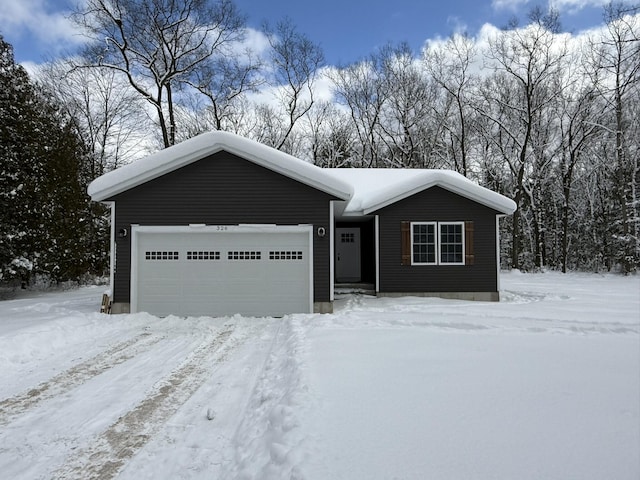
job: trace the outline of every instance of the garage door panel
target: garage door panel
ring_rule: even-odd
[[[182,289],[181,287],[174,278],[156,278],[152,280],[150,279],[139,285],[138,290],[139,295],[143,295],[146,297],[152,295],[170,295],[168,296],[178,295]]]
[[[309,230],[280,232],[277,226],[267,231],[182,232],[162,231],[145,231],[137,233],[137,268],[135,285],[137,289],[137,310],[162,315],[173,313],[181,315],[229,315],[237,313],[254,316],[279,315],[297,312],[309,312],[311,303],[311,284],[310,239]]]

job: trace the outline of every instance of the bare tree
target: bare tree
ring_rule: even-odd
[[[57,99],[68,115],[75,123],[78,134],[91,150],[89,172],[90,177],[95,178],[110,170],[117,168],[121,164],[130,162],[133,158],[141,153],[140,145],[148,119],[140,97],[131,91],[114,70],[101,68],[74,68],[71,61],[59,61],[46,64],[40,69],[38,80]]]
[[[465,176],[469,174],[470,125],[473,115],[471,104],[472,93],[476,79],[472,76],[471,69],[475,55],[475,48],[474,41],[466,36],[457,34],[452,36],[443,45],[433,45],[426,48],[423,53],[423,63],[427,71],[438,85],[444,90],[454,104],[453,115],[448,115],[443,118],[443,126],[449,134],[451,148],[449,149],[454,169]]]
[[[355,152],[356,139],[352,124],[347,114],[331,102],[324,101],[316,103],[306,116],[305,127],[305,135],[310,141],[310,153],[311,161],[316,165],[329,168],[344,167],[351,166]]]
[[[381,136],[381,117],[383,105],[386,100],[384,85],[379,72],[379,61],[374,54],[368,60],[355,63],[346,67],[333,70],[329,74],[334,85],[337,101],[343,104],[348,108],[357,136],[360,151],[354,166],[378,167],[384,154]]]
[[[281,133],[278,138],[274,140],[273,146],[278,149],[284,149],[288,142],[290,143],[292,133],[296,124],[311,108],[315,100],[314,86],[317,73],[324,61],[324,55],[320,46],[314,43],[305,35],[297,31],[290,19],[284,19],[276,24],[274,29],[266,22],[263,27],[271,48],[269,59],[272,67],[270,84],[274,89],[279,105],[283,110],[285,119]]]
[[[521,221],[523,213],[521,209],[525,195],[535,208],[534,200],[531,189],[527,189],[527,176],[531,171],[533,159],[533,141],[537,124],[543,117],[545,108],[554,100],[558,92],[549,87],[552,80],[561,68],[567,47],[558,44],[558,38],[540,22],[534,22],[525,28],[502,31],[498,36],[490,41],[489,50],[485,53],[487,65],[496,72],[498,82],[489,88],[484,89],[485,104],[476,109],[479,114],[489,119],[498,130],[492,134],[494,138],[506,140],[514,152],[504,152],[503,157],[513,178],[513,187],[514,199],[518,208],[512,217],[512,248],[511,263],[513,268],[520,268]],[[511,91],[515,95],[510,98],[504,98],[507,84],[512,85]],[[535,261],[539,263],[539,255]]]
[[[441,150],[442,125],[438,120],[442,107],[438,85],[430,79],[407,44],[403,43],[396,46],[388,44],[364,60],[328,73],[333,83],[337,101],[347,107],[357,139],[357,147],[359,151],[353,166],[378,167],[412,167],[433,168]]]
[[[434,117],[429,113],[436,101],[436,92],[433,84],[430,84],[419,62],[415,58],[407,43],[403,43],[395,47],[389,45],[380,50],[377,63],[380,67],[379,75],[384,95],[380,120],[381,138],[386,148],[385,166],[406,167],[427,167],[433,142],[437,137],[430,128],[429,119]]]
[[[233,117],[237,116],[240,101],[247,92],[255,92],[265,81],[261,74],[263,63],[251,50],[245,48],[235,54],[231,48],[225,54],[216,56],[193,71],[190,79],[186,82],[204,96],[207,100],[207,104],[202,108],[193,108],[195,114],[204,116],[207,120],[204,125],[209,129],[222,130],[228,130],[233,128]]]
[[[633,117],[633,105],[640,101],[640,15],[629,15],[638,11],[638,7],[628,7],[621,3],[611,3],[605,9],[605,19],[607,27],[604,35],[592,43],[591,69],[593,82],[597,86],[599,95],[608,103],[612,121],[605,127],[614,146],[605,151],[611,159],[613,177],[612,181],[617,203],[616,209],[620,215],[610,232],[619,247],[613,254],[623,266],[626,273],[640,265],[640,201],[637,190],[640,174],[637,121]]]
[[[194,72],[215,60],[228,55],[231,46],[242,40],[244,29],[244,17],[240,14],[231,0],[123,0],[87,0],[86,5],[74,14],[74,18],[92,42],[85,52],[86,58],[95,66],[111,69],[124,75],[131,87],[154,108],[165,147],[173,145],[176,139],[175,97],[180,86],[194,81]]]
[[[303,156],[303,139],[300,131],[296,130],[292,130],[288,132],[287,115],[276,105],[265,103],[250,106],[253,120],[249,128],[245,129],[247,136],[267,145],[274,147],[280,145],[280,150],[295,156]]]
[[[331,103],[327,101],[321,101],[315,103],[306,115],[303,125],[304,136],[308,138],[310,146],[311,162],[318,166],[324,163],[319,157],[319,152],[320,146],[324,138],[330,115],[336,112],[335,106]]]
[[[575,71],[569,68],[563,72],[563,78],[570,83],[568,88],[557,87],[560,92],[556,106],[555,116],[557,120],[556,127],[559,132],[561,140],[558,149],[556,167],[558,172],[557,177],[561,184],[562,197],[561,208],[561,226],[560,237],[561,245],[560,260],[562,272],[566,273],[568,269],[571,235],[572,212],[574,211],[575,183],[576,178],[580,173],[588,175],[599,166],[593,164],[595,155],[592,154],[596,137],[602,132],[600,125],[603,119],[603,103],[598,101],[595,91],[595,87],[583,69],[579,67]],[[567,63],[571,65],[582,65],[581,59],[576,55]],[[576,218],[573,214],[574,227]]]

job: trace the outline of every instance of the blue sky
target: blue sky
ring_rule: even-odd
[[[258,28],[263,20],[275,22],[288,15],[300,31],[322,46],[328,64],[335,65],[347,64],[367,56],[388,42],[395,44],[406,40],[417,53],[426,40],[447,36],[456,31],[465,31],[473,36],[485,22],[502,27],[514,16],[525,22],[527,13],[535,4],[545,7],[552,3],[560,10],[563,29],[573,33],[602,24],[602,6],[607,0],[366,0],[323,0],[319,2],[300,0],[234,0],[241,11],[248,15],[249,27]],[[65,18],[75,0],[0,0],[0,33],[14,48],[17,61],[39,63],[48,58],[60,56],[76,47],[81,40]]]

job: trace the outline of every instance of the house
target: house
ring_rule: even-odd
[[[111,204],[112,280],[112,313],[146,311],[158,315],[223,315],[276,316],[297,312],[332,312],[335,289],[342,284],[368,284],[377,295],[434,295],[459,299],[499,300],[499,250],[498,219],[515,211],[514,202],[453,172],[434,170],[383,169],[324,169],[248,139],[226,132],[206,133],[101,176],[89,185],[88,192],[93,200]]]

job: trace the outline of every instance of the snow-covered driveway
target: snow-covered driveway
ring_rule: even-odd
[[[2,366],[0,412],[0,478],[113,478],[122,467],[141,462],[141,470],[146,470],[141,450],[153,439],[156,443],[166,439],[173,457],[166,459],[168,467],[179,468],[179,476],[163,469],[163,458],[151,460],[161,473],[153,478],[190,478],[189,469],[198,469],[198,459],[206,461],[201,467],[211,474],[233,454],[231,441],[244,404],[249,396],[279,326],[280,321],[235,318],[217,319],[159,319],[146,315],[108,316],[95,313],[101,290],[88,287],[79,291],[0,303],[0,361]],[[190,438],[200,426],[206,431],[201,438]],[[206,434],[215,429],[214,438]]]
[[[350,295],[337,301],[334,315],[293,315],[283,319],[223,318],[156,318],[145,314],[109,316],[99,314],[100,287],[0,302],[0,479],[94,478],[148,479],[413,479],[488,478],[497,479],[640,478],[640,279],[615,276],[542,274],[503,275],[503,303],[489,303],[410,298],[392,300]]]

